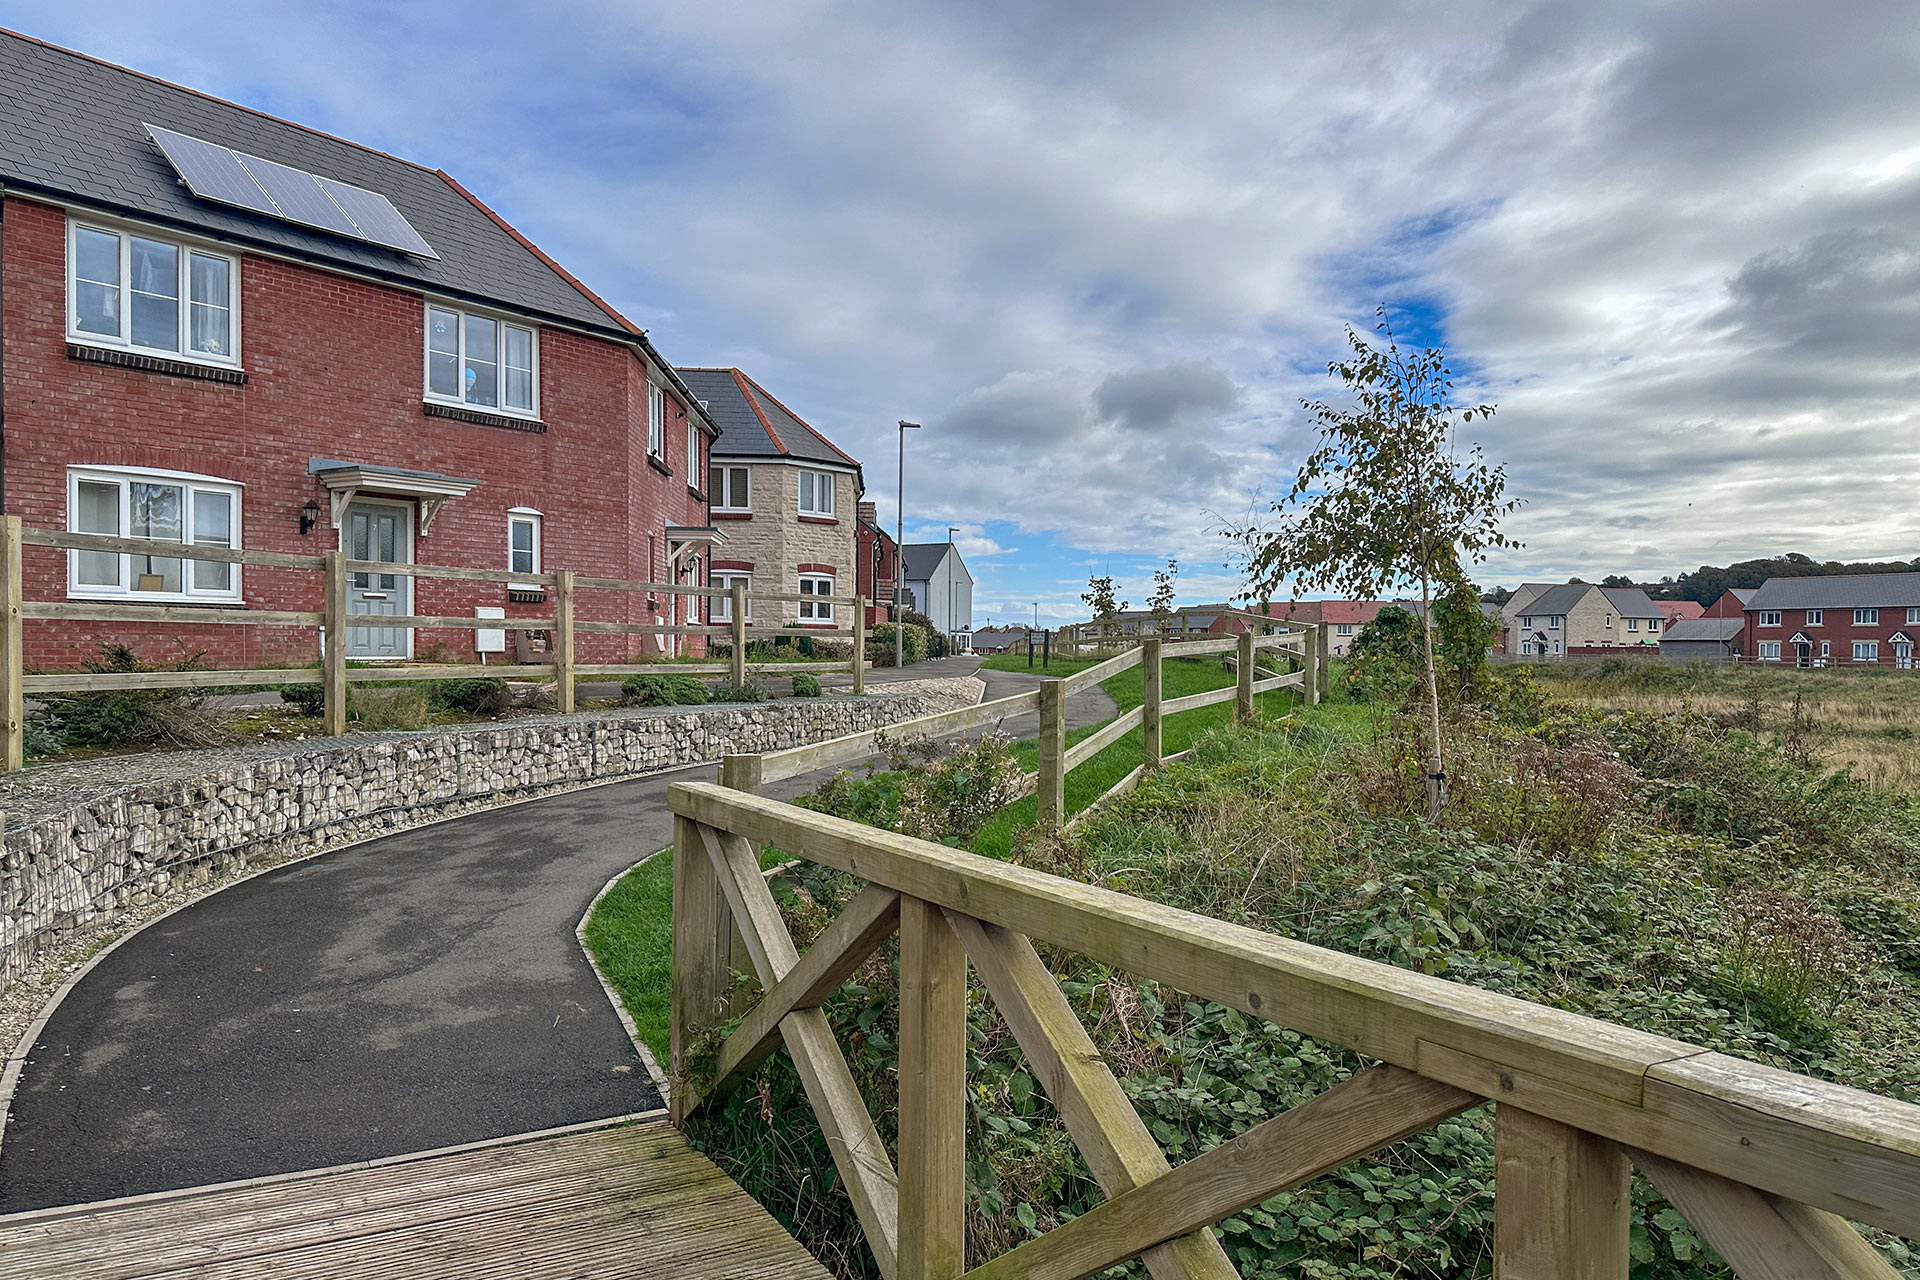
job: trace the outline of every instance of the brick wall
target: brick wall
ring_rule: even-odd
[[[540,328],[540,401],[546,432],[504,429],[427,416],[423,410],[423,296],[268,257],[242,256],[240,354],[248,382],[239,386],[74,360],[65,350],[65,214],[55,207],[8,196],[0,231],[5,280],[5,509],[32,527],[67,528],[67,467],[79,464],[152,467],[243,483],[241,521],[246,548],[316,554],[337,544],[325,518],[310,536],[299,535],[299,511],[311,499],[327,507],[329,494],[307,471],[311,456],[432,471],[482,481],[470,494],[445,504],[415,550],[422,563],[504,569],[509,507],[530,507],[543,512],[543,567],[616,578],[647,578],[649,542],[666,523],[705,524],[705,506],[680,474],[660,474],[646,464],[646,372],[629,345],[551,327]],[[151,660],[199,650],[219,666],[242,666],[311,659],[318,651],[315,633],[296,628],[28,622],[27,662],[41,668],[70,667],[96,654],[103,639],[120,639]],[[504,585],[424,581],[415,584],[414,613],[467,615],[478,605],[505,605],[509,617],[538,617],[552,606],[508,604]],[[318,609],[319,574],[253,567],[242,571],[243,596],[249,608]],[[25,594],[29,600],[65,600],[65,553],[28,549]],[[577,614],[583,619],[654,621],[644,596],[582,591]],[[642,648],[638,638],[594,635],[579,638],[580,661],[614,661]],[[473,657],[472,632],[419,632],[416,654],[442,646],[457,658]],[[676,403],[669,409],[668,470],[685,470],[686,411]]]

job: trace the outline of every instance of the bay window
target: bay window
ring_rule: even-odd
[[[122,470],[75,468],[69,470],[69,530],[77,532],[151,541],[155,550],[122,552],[70,551],[69,595],[76,597],[198,601],[238,603],[241,599],[239,566],[223,562],[194,560],[183,552],[194,545],[231,549],[239,547],[240,485],[208,477],[133,468]]]
[[[799,479],[799,510],[801,514],[830,518],[834,513],[834,474],[827,472],[801,471]]]
[[[833,605],[828,601],[803,598],[799,603],[799,619],[803,622],[831,622],[833,618]],[[799,577],[799,593],[803,596],[829,597],[833,594],[834,577],[804,574]]]
[[[68,228],[68,336],[76,342],[166,353],[201,362],[235,364],[239,271],[236,257],[141,233],[73,221]]]
[[[487,409],[498,409],[531,416],[537,414],[537,335],[533,328],[490,316],[429,304],[426,313],[426,397],[431,400]]]

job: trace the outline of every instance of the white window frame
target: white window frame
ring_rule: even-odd
[[[1820,658],[1826,659],[1831,657],[1831,642],[1823,639],[1820,643]]]
[[[1805,614],[1805,626],[1810,627],[1824,626],[1824,609],[1806,609]]]
[[[1759,611],[1757,626],[1762,627],[1778,627],[1782,625],[1782,615],[1780,611],[1764,611]]]
[[[1534,619],[1532,615],[1525,615],[1520,618],[1520,624],[1523,629],[1534,629]]]
[[[1781,657],[1781,641],[1763,641],[1758,643],[1756,656],[1758,661],[1779,661]]]
[[[1555,630],[1561,629],[1566,615],[1551,615],[1548,619],[1548,629]]]
[[[128,537],[130,481],[146,481],[182,487],[186,492],[182,517],[183,543],[153,540],[158,558],[183,560],[179,592],[136,591],[130,560],[134,553],[119,553],[117,585],[81,584],[79,577],[82,551],[69,551],[67,593],[73,599],[106,599],[130,602],[243,603],[241,565],[230,564],[227,589],[195,588],[192,559],[186,554],[195,525],[193,506],[201,492],[226,496],[230,504],[229,547],[242,549],[243,484],[218,477],[140,467],[71,466],[67,473],[67,528],[77,533],[80,483],[116,484],[120,487],[119,536]]]
[[[1915,625],[1920,624],[1920,607],[1908,607],[1906,613],[1906,623],[1909,625]]]
[[[748,594],[744,609],[744,622],[752,624],[752,572],[741,570],[716,570],[710,570],[709,582],[712,587],[729,590],[735,582],[742,584]],[[709,616],[713,623],[731,623],[731,595],[709,597],[711,604]]]
[[[1879,641],[1852,641],[1852,648],[1853,662],[1870,662],[1877,663],[1879,655]]]
[[[1878,616],[1879,612],[1878,608],[1854,608],[1853,613],[1853,626],[1867,626],[1878,625],[1879,620]]]
[[[526,573],[530,575],[537,575],[543,572],[543,513],[534,508],[516,507],[508,510],[507,570],[511,573]],[[523,570],[514,565],[515,548],[513,534],[515,525],[525,523],[532,529],[531,550],[531,567]]]
[[[1355,624],[1349,623],[1336,624],[1336,634],[1343,637],[1353,635],[1355,630]]]
[[[823,519],[836,518],[837,491],[838,487],[836,472],[802,469],[797,480],[797,495],[798,510],[801,515]],[[826,495],[828,500],[824,507],[819,506],[818,496],[822,479],[826,482]]]
[[[647,406],[648,422],[648,454],[664,464],[665,460],[665,398],[663,388],[649,377]]]
[[[832,623],[834,619],[834,604],[803,599],[798,605],[798,620],[802,623]],[[835,594],[836,579],[834,575],[812,572],[798,574],[798,591],[803,595],[809,594],[807,587],[808,582],[815,584],[812,594],[830,596]],[[825,590],[819,589],[823,583]]]
[[[463,408],[478,412],[535,421],[539,420],[541,408],[541,326],[496,311],[427,298],[423,308],[422,367],[423,398],[427,402]],[[491,405],[466,400],[464,385],[458,395],[437,394],[432,387],[432,318],[435,311],[448,313],[456,317],[456,380],[465,384],[467,317],[478,317],[496,323],[496,403]],[[522,408],[505,405],[505,331],[508,327],[530,334],[530,407]]]
[[[700,439],[701,434],[693,413],[689,410],[686,420],[687,442],[687,484],[689,488],[699,491],[705,473],[700,464],[701,460]]]
[[[1656,618],[1650,618],[1646,620],[1647,622],[1647,631],[1656,633],[1660,631],[1662,626],[1662,619]]]
[[[1627,630],[1637,632],[1640,628],[1640,619],[1634,617],[1630,617],[1625,620]],[[1611,619],[1609,616],[1609,625],[1611,625]]]
[[[141,353],[214,367],[239,368],[241,364],[241,258],[233,253],[194,238],[109,219],[73,217],[68,220],[66,239],[66,339],[76,345]],[[179,252],[176,272],[178,316],[175,349],[134,345],[131,336],[131,240],[136,237],[169,245]],[[82,229],[118,237],[119,331],[111,336],[79,328],[77,273],[78,266],[77,235]],[[223,261],[227,266],[228,355],[190,350],[192,326],[191,262],[194,255]]]
[[[715,463],[709,465],[709,504],[712,511],[726,513],[750,513],[752,509],[752,475],[750,467]],[[732,496],[729,473],[738,471],[746,491],[744,505],[727,505],[728,498]],[[717,487],[713,485],[711,472],[721,471],[721,482]]]

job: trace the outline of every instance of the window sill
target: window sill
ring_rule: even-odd
[[[671,477],[674,473],[661,459],[649,453],[647,457],[647,464],[653,469],[664,476]]]
[[[704,503],[708,500],[705,494],[689,485],[688,492],[690,497],[699,502]]]
[[[235,366],[217,365],[124,349],[94,346],[69,340],[66,347],[69,359],[232,385],[245,385],[249,379],[245,370]]]
[[[548,429],[547,423],[539,419],[490,412],[428,400],[422,402],[425,416],[445,418],[470,424],[535,433],[545,433]]]
[[[170,608],[184,607],[214,611],[242,611],[248,607],[242,600],[217,600],[150,593],[87,593],[69,589],[66,596],[67,600],[76,603],[142,605]]]
[[[803,523],[808,523],[828,525],[836,525],[840,522],[835,517],[800,514],[797,519]]]
[[[711,518],[718,520],[750,520],[754,517],[751,511],[731,511],[715,510],[710,512]]]

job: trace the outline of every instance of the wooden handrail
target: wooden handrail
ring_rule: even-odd
[[[920,717],[888,726],[821,742],[759,755],[763,781],[772,781],[862,759],[872,754],[880,738],[907,739],[936,736],[991,724],[1011,716],[1030,712],[1038,706],[1039,692],[1030,692]]]
[[[712,784],[676,783],[668,789],[669,808],[693,830],[721,831],[750,849],[766,844],[940,908],[1085,955],[1093,960],[1296,1030],[1577,1133],[1590,1134],[1793,1201],[1907,1235],[1920,1234],[1920,1106],[1726,1056],[1695,1045],[1332,951]]]

